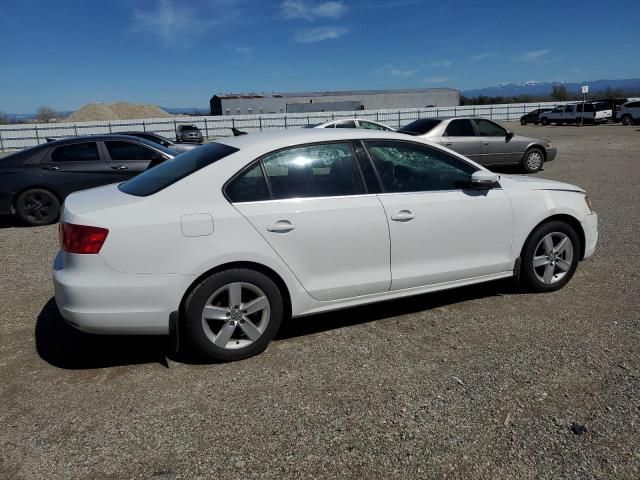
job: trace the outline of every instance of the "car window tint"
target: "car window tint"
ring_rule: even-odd
[[[477,170],[474,166],[431,147],[404,142],[384,142],[368,141],[366,145],[386,192],[411,192],[449,190],[467,188],[470,184],[471,174]]]
[[[227,186],[226,191],[227,195],[231,202],[246,202],[268,200],[270,196],[268,188],[261,165],[259,163],[236,178]]]
[[[104,141],[112,161],[124,161],[147,160],[151,160],[161,155],[160,154],[151,149],[132,142],[118,141]]]
[[[350,121],[345,121],[339,122],[335,124],[335,128],[356,128],[355,122],[352,120],[348,120]]]
[[[238,149],[221,143],[212,143],[184,153],[162,163],[119,185],[121,191],[128,194],[138,196],[147,196],[156,193],[201,169],[238,151]]]
[[[475,131],[472,125],[470,120],[466,119],[459,119],[457,120],[452,120],[447,127],[445,135],[451,137],[458,137],[475,136]]]
[[[85,143],[80,143],[62,146],[55,148],[51,155],[52,162],[72,162],[95,161],[99,160],[99,156],[97,146],[95,142],[83,142]]]
[[[359,120],[359,124],[360,128],[366,129],[379,130],[388,130],[383,127],[374,123],[366,121]]]
[[[301,197],[315,197],[364,194],[364,188],[350,145],[342,143],[332,144],[312,145],[284,150],[268,155],[263,158],[265,168],[271,187],[273,199],[281,199]]]
[[[500,126],[488,120],[482,119],[475,119],[474,121],[476,125],[481,136],[500,136],[504,137],[506,134],[506,130]]]

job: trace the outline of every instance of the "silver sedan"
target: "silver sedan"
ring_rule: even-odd
[[[451,117],[449,118],[429,118],[419,119],[403,127],[398,131],[410,135],[422,137],[447,147],[483,165],[519,165],[526,173],[532,173],[541,169],[544,162],[551,161],[556,157],[557,149],[547,140],[518,135],[492,120],[478,117]]]

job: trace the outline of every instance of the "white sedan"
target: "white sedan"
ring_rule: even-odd
[[[580,260],[593,254],[597,239],[597,217],[581,187],[532,177],[498,175],[446,148],[402,134],[364,130],[310,129],[225,138],[183,154],[122,183],[74,193],[65,202],[60,224],[62,249],[55,259],[53,274],[56,302],[65,320],[82,331],[106,334],[178,334],[211,358],[226,360],[245,358],[264,350],[284,319],[515,276],[534,291],[545,292],[561,289],[572,277]]]
[[[331,121],[314,125],[309,125],[309,128],[355,128],[375,130],[386,131],[396,131],[388,126],[375,121],[353,118],[351,119],[344,119]]]

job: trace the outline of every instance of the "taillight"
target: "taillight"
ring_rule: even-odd
[[[61,223],[59,227],[61,247],[65,252],[77,254],[95,254],[99,253],[109,233],[108,229],[98,227],[72,224],[70,223]]]

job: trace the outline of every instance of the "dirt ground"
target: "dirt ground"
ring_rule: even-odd
[[[548,127],[511,125],[515,132],[549,138],[558,146],[558,158],[537,175],[574,183],[587,189],[600,216],[600,241],[594,257],[581,263],[571,283],[553,294],[527,294],[509,280],[291,321],[262,355],[233,364],[205,364],[170,354],[164,337],[99,337],[79,333],[62,323],[55,306],[49,269],[57,249],[57,227],[21,228],[9,217],[0,220],[0,479],[158,478],[163,479],[273,479],[362,478],[611,479],[640,478],[640,226],[640,128],[616,125]]]

